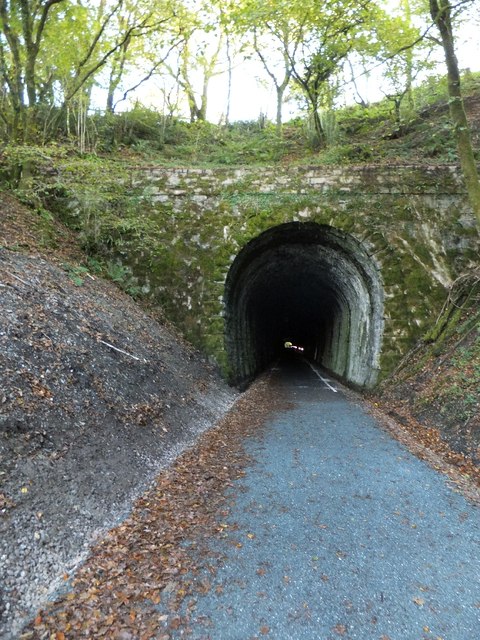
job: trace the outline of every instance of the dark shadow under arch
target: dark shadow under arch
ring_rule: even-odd
[[[224,301],[225,308],[226,346],[232,385],[245,386],[283,352],[285,339],[304,346],[306,355],[352,385],[370,388],[376,383],[383,330],[383,289],[378,268],[361,243],[349,234],[326,225],[292,222],[269,229],[248,243],[236,257],[226,278]]]

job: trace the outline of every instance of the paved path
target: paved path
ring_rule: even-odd
[[[294,409],[273,416],[262,438],[246,445],[257,461],[232,491],[236,503],[226,524],[238,523],[239,529],[223,541],[227,559],[215,578],[209,593],[198,600],[193,622],[193,638],[217,640],[246,640],[265,637],[277,640],[334,640],[339,638],[365,640],[480,640],[480,511],[448,486],[446,478],[425,465],[375,425],[374,420],[360,407],[347,400],[332,381],[303,363],[293,373],[275,372],[286,398],[295,404]],[[231,545],[231,537],[241,542],[241,546]]]

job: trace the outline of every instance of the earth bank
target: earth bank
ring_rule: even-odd
[[[238,394],[228,387],[203,357],[180,338],[175,331],[136,305],[126,294],[80,267],[74,239],[62,227],[50,226],[48,234],[61,242],[63,250],[47,253],[40,243],[45,238],[34,225],[45,223],[8,196],[3,196],[0,229],[0,372],[0,573],[2,577],[0,638],[14,638],[27,618],[63,583],[63,579],[84,557],[93,540],[127,515],[135,498],[144,492],[157,474],[228,410]]]
[[[430,330],[404,358],[395,371],[375,392],[376,401],[386,408],[389,414],[430,448],[445,456],[450,462],[465,467],[465,474],[479,477],[480,449],[480,270],[477,268],[457,279],[449,291],[441,313],[432,325]]]

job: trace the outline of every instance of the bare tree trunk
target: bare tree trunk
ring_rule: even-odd
[[[112,85],[113,84],[110,84],[108,90],[106,104],[106,113],[111,114],[115,113],[114,112],[114,89]]]
[[[454,40],[451,19],[451,5],[449,0],[430,0],[430,10],[432,18],[439,30],[445,55],[447,70],[450,114],[456,139],[459,158],[467,189],[469,200],[477,220],[477,227],[480,232],[480,182],[471,139],[470,131],[465,111],[461,90],[460,75],[454,47]]]
[[[0,50],[1,72],[9,91],[12,115],[10,134],[13,141],[20,142],[22,138],[24,128],[23,126],[26,120],[26,106],[24,100],[24,87],[22,71],[21,43],[17,33],[11,28],[8,6],[5,0],[0,0],[0,16],[3,33],[11,55],[11,63],[9,64],[2,44],[0,41]]]
[[[320,116],[318,110],[318,103],[312,103],[312,114],[315,132],[316,136],[314,142],[314,148],[317,150],[321,149],[325,144],[325,135],[322,124]]]
[[[201,98],[200,107],[197,114],[198,120],[206,121],[207,114],[208,92],[208,88],[210,80],[210,76],[205,75],[203,83],[202,93]]]
[[[228,74],[227,97],[227,101],[225,117],[225,125],[228,126],[229,125],[231,105],[232,81],[232,60],[230,46],[230,37],[227,31],[226,38],[226,50],[228,65]]]
[[[407,48],[405,53],[406,57],[406,90],[408,105],[412,112],[414,108],[413,81],[413,48]],[[411,26],[412,20],[410,0],[402,0],[402,7],[404,12],[404,16],[409,26]]]
[[[283,100],[285,92],[290,82],[292,74],[292,67],[288,51],[289,45],[288,32],[284,29],[281,41],[283,48],[284,74],[282,82],[279,80],[275,74],[272,67],[269,63],[268,59],[264,54],[263,48],[258,43],[256,30],[254,30],[254,48],[266,72],[270,77],[275,87],[276,93],[276,131],[279,136],[282,134],[283,114]]]
[[[284,89],[280,86],[276,86],[276,130],[279,135],[282,130],[282,123],[283,101]]]

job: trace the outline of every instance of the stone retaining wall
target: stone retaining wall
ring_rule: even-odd
[[[436,167],[407,165],[382,167],[367,165],[348,167],[317,167],[217,169],[194,169],[150,167],[132,173],[132,187],[142,192],[144,212],[157,227],[156,241],[145,248],[136,240],[126,242],[120,259],[129,263],[148,295],[159,301],[170,319],[181,328],[190,340],[207,351],[224,369],[228,367],[224,349],[223,293],[226,276],[235,257],[247,243],[269,228],[292,221],[308,221],[330,226],[348,233],[361,243],[377,265],[383,282],[385,297],[385,330],[381,361],[382,372],[386,373],[431,323],[443,299],[445,290],[459,273],[478,259],[478,236],[458,168],[452,165]]]

